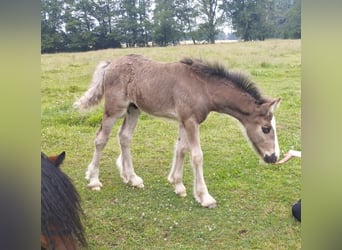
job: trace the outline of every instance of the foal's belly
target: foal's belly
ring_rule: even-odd
[[[155,107],[147,107],[143,105],[141,105],[137,104],[138,108],[142,111],[153,116],[158,117],[165,118],[173,120],[179,120],[179,118],[177,112],[173,109],[159,109]]]

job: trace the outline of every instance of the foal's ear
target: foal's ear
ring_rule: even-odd
[[[62,152],[62,153],[54,157],[49,157],[50,161],[52,161],[55,167],[59,167],[63,162],[65,158],[65,151]]]
[[[272,101],[271,102],[269,108],[269,112],[273,113],[279,106],[281,101],[281,98],[278,98]]]
[[[261,105],[262,115],[266,115],[270,113],[273,114],[273,113],[278,107],[280,103],[281,99],[282,98],[277,98],[279,99],[274,99],[266,101],[266,102]]]
[[[59,167],[63,162],[65,158],[66,153],[65,152],[64,150],[60,155],[58,155],[55,165],[57,167]]]

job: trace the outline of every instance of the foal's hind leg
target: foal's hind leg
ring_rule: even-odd
[[[179,130],[178,139],[175,146],[174,156],[171,170],[168,176],[168,181],[172,184],[174,185],[175,191],[176,194],[182,197],[186,197],[186,189],[183,183],[183,167],[185,155],[188,151],[188,144],[186,136],[186,133],[184,128],[183,125],[179,125]]]
[[[92,161],[91,162],[88,166],[88,168],[86,172],[86,179],[90,181],[89,182],[88,187],[92,189],[93,190],[100,190],[102,186],[102,184],[99,180],[99,162],[101,155],[102,151],[104,148],[109,138],[110,133],[114,124],[118,118],[122,115],[122,111],[121,113],[113,116],[107,116],[105,113],[103,116],[101,127],[98,129],[95,141],[95,149],[93,155]]]
[[[130,148],[131,141],[133,134],[135,128],[140,114],[140,110],[131,104],[128,109],[126,116],[122,125],[119,132],[119,140],[121,152],[116,162],[121,177],[125,183],[129,183],[133,186],[140,188],[144,188],[143,180],[135,174],[134,170],[131,157]]]

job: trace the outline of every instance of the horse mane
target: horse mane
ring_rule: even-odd
[[[193,59],[188,57],[184,57],[180,62],[190,66],[192,70],[198,73],[205,75],[209,77],[215,77],[223,78],[233,83],[236,87],[252,96],[256,101],[256,102],[260,104],[264,102],[265,100],[262,95],[255,82],[253,82],[247,74],[239,71],[232,71],[226,68],[224,65],[217,62],[211,62],[205,61],[201,59]]]
[[[69,235],[78,240],[83,246],[87,245],[84,235],[84,229],[82,225],[80,215],[83,215],[83,211],[80,204],[80,196],[68,176],[60,170],[58,166],[55,166],[45,154],[41,152],[41,233],[46,236],[49,240],[48,244],[53,247],[55,243],[53,239],[56,235],[63,239],[67,240],[65,237]]]

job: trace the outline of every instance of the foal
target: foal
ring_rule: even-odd
[[[279,149],[275,124],[275,119],[273,114],[281,99],[264,98],[252,81],[242,73],[234,73],[217,63],[210,63],[194,59],[186,58],[178,62],[170,63],[161,63],[153,61],[139,55],[129,55],[117,60],[101,62],[95,70],[91,84],[88,90],[79,100],[74,103],[74,107],[81,110],[88,109],[100,102],[104,95],[105,100],[103,118],[95,140],[95,149],[92,160],[87,169],[86,178],[90,180],[88,187],[94,190],[100,190],[102,185],[99,179],[99,162],[101,153],[107,142],[113,125],[121,116],[125,118],[118,134],[121,152],[116,162],[123,181],[137,187],[143,187],[143,180],[135,173],[132,162],[130,150],[131,139],[141,111],[156,116],[172,119],[179,123],[179,132],[174,154],[172,167],[168,177],[169,182],[174,185],[175,193],[181,196],[186,196],[186,189],[183,183],[183,164],[185,155],[189,150],[194,173],[194,195],[197,201],[204,207],[216,207],[216,201],[209,193],[203,177],[203,155],[200,144],[199,133],[199,126],[211,111],[224,113],[234,117],[243,125],[247,136],[259,156],[267,163],[275,163],[279,155]]]

